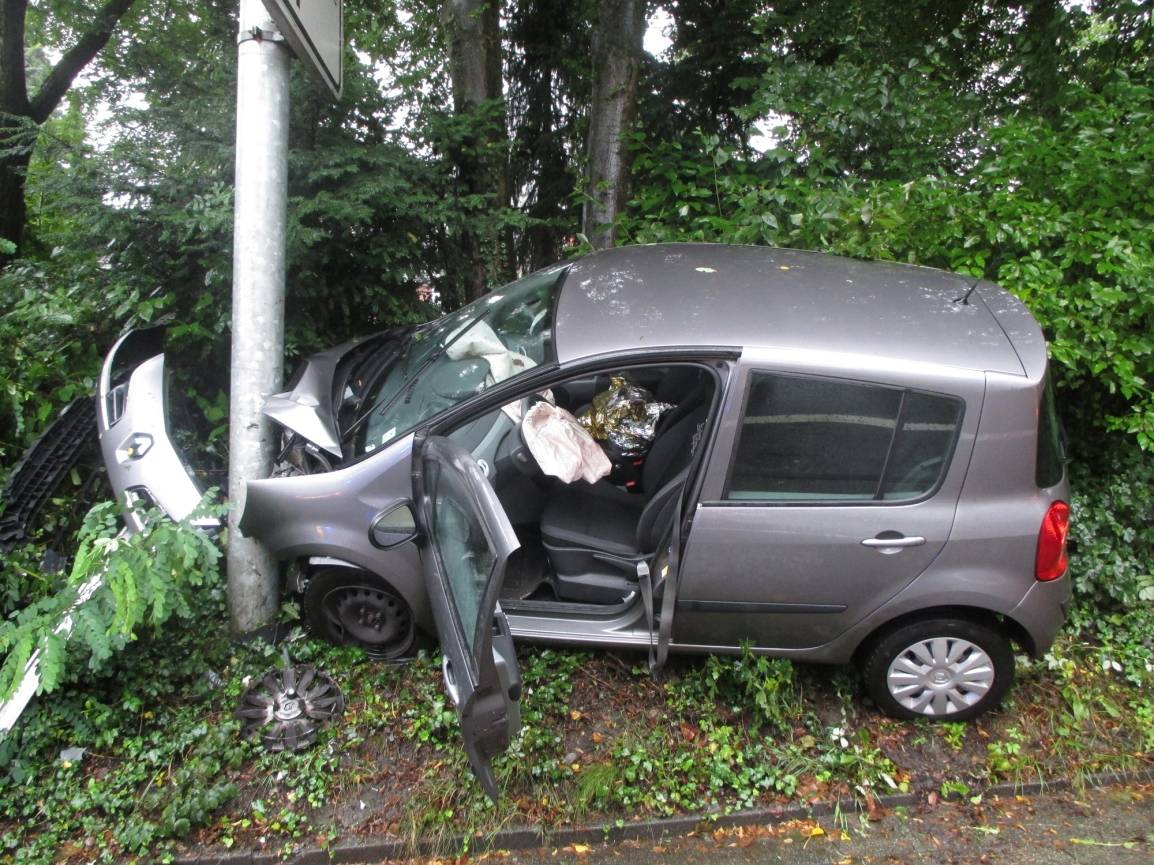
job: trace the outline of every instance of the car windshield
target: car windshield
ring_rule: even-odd
[[[412,333],[395,362],[391,364],[367,396],[372,409],[356,427],[355,453],[368,453],[437,414],[494,385],[551,359],[554,298],[568,265],[557,265],[533,274],[494,291],[456,311]]]

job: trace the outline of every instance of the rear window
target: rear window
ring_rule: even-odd
[[[1042,394],[1039,411],[1038,437],[1036,471],[1036,482],[1038,487],[1043,488],[1051,487],[1061,482],[1065,472],[1066,452],[1064,435],[1058,415],[1052,382],[1047,378]]]
[[[908,500],[923,497],[936,488],[948,464],[962,416],[962,401],[952,397],[865,383],[754,372],[725,498],[732,501],[771,502],[820,502]]]

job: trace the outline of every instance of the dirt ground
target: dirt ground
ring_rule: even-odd
[[[615,845],[572,845],[564,848],[489,854],[485,857],[514,865],[691,865],[767,865],[780,862],[792,865],[856,865],[861,862],[888,865],[1063,865],[1125,865],[1154,862],[1154,786],[1125,786],[1091,790],[992,799],[976,803],[931,801],[885,813],[856,814],[812,821],[796,821],[769,827],[747,827],[674,839],[660,843],[631,842]]]

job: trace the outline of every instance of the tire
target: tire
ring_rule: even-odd
[[[369,572],[345,568],[325,568],[315,573],[308,583],[303,600],[305,618],[313,634],[335,645],[360,645],[370,657],[379,660],[395,660],[408,656],[414,649],[417,631],[410,606],[385,580]]]
[[[968,620],[943,618],[917,621],[899,626],[883,635],[869,650],[862,663],[862,676],[867,692],[885,713],[899,719],[925,719],[933,721],[963,721],[972,719],[998,706],[1011,685],[1014,675],[1014,655],[1006,636],[991,626]]]

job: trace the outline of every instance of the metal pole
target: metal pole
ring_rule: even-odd
[[[243,508],[246,480],[269,476],[277,443],[270,422],[260,413],[266,396],[279,390],[282,381],[289,99],[289,52],[261,0],[240,0],[238,63],[236,144],[229,459],[229,528],[227,558],[228,592],[232,633],[241,638],[271,627],[277,615],[279,586],[276,563],[267,550],[253,539],[242,537],[236,525]]]

